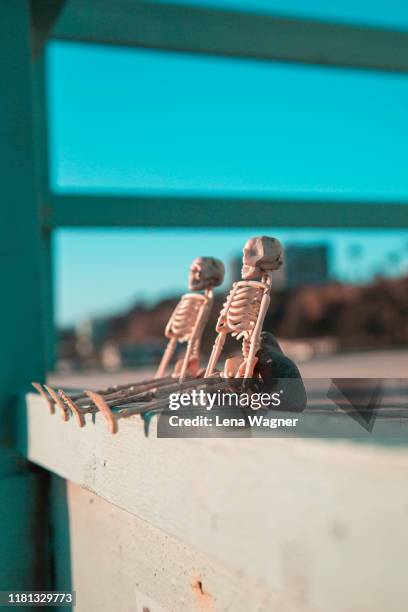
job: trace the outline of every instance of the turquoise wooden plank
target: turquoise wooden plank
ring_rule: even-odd
[[[277,198],[212,197],[150,196],[145,195],[123,196],[92,195],[82,194],[58,195],[53,194],[52,199],[52,206],[43,210],[44,223],[48,227],[218,227],[276,227],[339,228],[343,227],[366,228],[401,228],[408,227],[408,203],[343,201],[329,200],[285,200]]]
[[[8,424],[11,419],[7,417],[13,409],[17,392],[28,387],[32,379],[43,379],[45,371],[41,266],[42,239],[35,186],[29,33],[29,15],[26,1],[3,0],[0,4],[0,89],[0,156],[2,167],[2,220],[0,226],[0,273],[4,293],[0,302],[1,341],[0,346],[0,388],[1,432],[0,441],[11,434]]]
[[[34,126],[35,164],[35,173],[38,199],[42,207],[47,206],[50,201],[49,162],[49,145],[48,122],[47,95],[46,54],[46,48],[41,46],[33,56],[33,112]],[[46,228],[42,228],[41,241],[42,239],[41,260],[43,281],[42,285],[44,314],[45,350],[47,371],[52,371],[55,365],[56,358],[54,304],[54,292],[53,241],[52,232]],[[43,7],[41,11],[46,12]]]
[[[0,547],[3,561],[0,565],[0,590],[38,588],[45,585],[46,571],[42,564],[47,522],[39,519],[43,516],[39,501],[42,496],[38,494],[39,475],[31,474],[15,450],[18,425],[18,393],[29,387],[31,380],[45,378],[45,346],[43,322],[42,280],[41,261],[43,247],[38,204],[35,187],[30,51],[30,14],[27,0],[1,0],[0,7],[0,156],[2,171],[1,196],[2,213],[0,227],[0,277],[2,281],[2,298],[0,302],[0,481]]]
[[[53,34],[58,39],[107,44],[131,45],[141,47],[249,58],[261,60],[276,60],[401,72],[408,72],[408,32],[387,30],[379,28],[330,23],[311,20],[252,14],[241,11],[224,10],[133,0],[67,0],[58,17]]]
[[[46,476],[28,472],[0,479],[0,522],[1,526],[0,545],[2,560],[0,567],[0,590],[24,590],[49,589],[48,577],[48,522],[45,503],[46,497],[45,487],[46,483]],[[35,609],[28,606],[25,610]]]

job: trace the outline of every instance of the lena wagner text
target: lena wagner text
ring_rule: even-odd
[[[172,415],[169,419],[170,426],[175,427],[244,427],[249,425],[252,427],[267,427],[274,429],[281,427],[296,427],[299,420],[298,418],[271,418],[260,415],[248,415],[247,421],[243,418],[239,418],[221,417],[217,415],[215,417],[205,416],[196,416],[191,418],[181,417],[177,415]]]

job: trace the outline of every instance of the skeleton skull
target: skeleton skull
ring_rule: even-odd
[[[283,250],[279,241],[275,238],[264,236],[250,238],[246,243],[243,250],[243,264],[241,272],[243,280],[255,279],[259,279],[264,271],[276,270],[280,268],[283,262]]]
[[[223,263],[218,259],[210,257],[198,257],[191,263],[189,274],[189,289],[195,291],[201,290],[218,286],[223,283],[225,271]]]

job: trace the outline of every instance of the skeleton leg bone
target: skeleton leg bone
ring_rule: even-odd
[[[69,395],[61,389],[58,392],[61,398],[73,413],[76,418],[78,425],[82,428],[85,424],[85,414],[93,414],[101,410],[106,416],[108,407],[109,409],[126,404],[133,403],[135,404],[143,402],[143,406],[150,405],[152,400],[147,397],[145,392],[137,393],[131,392],[126,394],[125,390],[110,397],[105,396],[99,392],[91,391],[86,391],[85,394],[86,399],[76,403],[72,401]],[[162,394],[163,397],[167,397],[169,391],[173,389],[190,388],[194,381],[187,381],[181,386],[172,378],[155,383],[159,388],[158,398]],[[108,414],[108,424],[111,428],[111,419]]]
[[[101,395],[91,391],[85,391],[92,400],[94,404],[103,415],[107,422],[110,433],[117,433],[117,426],[116,419],[142,413],[147,411],[151,412],[162,411],[169,405],[169,394],[172,390],[176,391],[194,389],[201,386],[205,388],[210,388],[216,384],[220,384],[220,379],[217,373],[211,380],[197,379],[180,384],[177,382],[162,390],[162,396],[152,401],[147,402],[133,401],[129,396],[127,403],[125,399],[109,402]]]
[[[146,396],[148,391],[152,393],[158,388],[174,382],[173,378],[169,377],[158,380],[154,380],[128,385],[119,386],[115,389],[111,387],[107,390],[97,391],[94,392],[102,396],[109,402],[118,399],[124,400],[130,396],[136,401],[140,395],[140,400],[147,400]],[[89,396],[84,392],[75,396],[70,395],[65,391],[59,388],[58,392],[63,400],[74,413],[77,417],[78,423],[83,422],[82,426],[85,424],[79,415],[95,412],[96,408]]]
[[[97,413],[99,409],[93,400],[93,397],[103,398],[107,405],[115,405],[133,398],[137,397],[140,402],[145,394],[135,395],[123,395],[119,398],[108,401],[104,395],[96,392],[92,392],[94,395],[86,395],[86,400],[82,398],[81,403],[75,403],[68,394],[61,389],[57,391],[64,402],[72,412],[75,417],[79,427],[84,427],[86,423],[85,418],[85,414],[93,414]]]
[[[177,346],[177,338],[171,338],[168,343],[154,378],[159,379],[163,377],[167,369],[175,351]]]
[[[81,427],[85,426],[85,421],[84,414],[85,414],[82,410],[78,408],[74,401],[71,399],[69,395],[65,393],[62,389],[59,389],[58,392],[60,396],[63,401],[70,409],[73,415],[75,416],[78,426]]]
[[[251,340],[249,352],[246,361],[246,366],[244,376],[244,378],[251,378],[253,375],[254,368],[256,364],[256,354],[260,347],[260,339],[264,321],[270,302],[270,297],[268,293],[264,293],[262,297],[260,308],[256,324],[251,336]]]
[[[171,377],[166,377],[159,381],[154,379],[151,379],[138,382],[134,382],[127,384],[119,385],[96,391],[96,393],[109,397],[113,397],[120,393],[133,392],[142,392],[148,390],[154,386],[158,386],[166,381],[172,381]],[[70,395],[71,400],[80,403],[78,402],[84,401],[89,405],[89,399],[85,392],[81,392],[74,396]]]
[[[64,403],[52,387],[48,386],[49,385],[44,385],[44,389],[45,388],[60,410],[60,412],[61,416],[64,421],[68,421],[69,419],[69,414],[68,409]]]
[[[112,386],[95,392],[104,395],[109,395],[128,390],[136,391],[143,391],[157,385],[162,384],[166,381],[172,381],[172,377],[168,377],[162,381],[155,381],[151,379],[133,383]],[[55,401],[51,395],[44,388],[51,389],[53,388],[48,385],[43,387],[40,383],[33,382],[32,385],[41,395],[46,401],[52,414],[55,412]],[[81,402],[86,404],[88,406],[90,405],[89,398],[83,391],[71,392],[64,388],[64,396],[69,397],[70,401],[75,403],[79,407]]]
[[[44,390],[41,384],[36,382],[32,382],[32,386],[36,389],[47,403],[49,410],[50,414],[54,414],[55,412],[55,403],[51,396]]]
[[[135,402],[147,402],[149,399],[148,395],[144,392],[140,393],[128,392],[122,392],[119,394],[115,394],[111,399],[98,392],[93,392],[89,395],[85,394],[85,398],[80,400],[80,402],[74,402],[70,396],[66,392],[59,388],[58,393],[64,402],[72,412],[76,418],[77,424],[81,427],[85,426],[85,414],[94,414],[99,411],[100,398],[103,398],[105,404],[112,407],[132,401]],[[98,398],[98,404],[94,402],[94,398]]]
[[[205,294],[205,298],[201,306],[199,314],[196,321],[195,328],[188,342],[185,356],[183,362],[182,368],[180,372],[179,379],[180,383],[185,380],[191,357],[193,350],[196,355],[199,363],[200,347],[202,335],[208,319],[210,311],[212,307],[214,299],[214,295],[212,289],[206,289]]]
[[[215,368],[217,364],[224,345],[226,338],[226,333],[220,332],[215,340],[211,355],[207,367],[206,371],[203,378],[208,378],[213,375]]]

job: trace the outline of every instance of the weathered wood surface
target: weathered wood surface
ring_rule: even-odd
[[[68,483],[67,490],[70,541],[71,545],[70,555],[72,587],[76,592],[76,610],[80,612],[121,610],[121,612],[143,612],[147,609],[151,612],[229,610],[233,612],[268,611],[280,603],[280,596],[272,592],[265,583],[244,577],[239,571],[229,569],[225,566],[148,523],[108,503],[104,500],[72,483]]]
[[[27,407],[27,456],[33,461],[99,495],[152,527],[185,544],[186,555],[192,550],[213,560],[233,575],[242,575],[242,584],[260,584],[280,603],[265,609],[344,612],[351,610],[362,612],[403,612],[408,595],[406,577],[408,529],[407,448],[331,441],[294,439],[144,439],[141,420],[134,418],[121,421],[119,436],[109,435],[101,418],[79,430],[73,422],[63,423],[58,416],[49,416],[41,398],[31,395]],[[116,511],[112,505],[110,517],[89,540],[89,553],[97,551],[96,558],[121,529]],[[129,552],[121,555],[111,553],[112,573],[117,566],[125,568]],[[181,565],[190,577],[191,562],[187,557]],[[86,528],[92,530],[92,514],[90,509]],[[135,537],[129,526],[129,547]],[[164,570],[164,581],[173,575]],[[146,587],[148,597],[155,590]],[[235,609],[215,606],[214,610]],[[116,535],[120,541],[127,539],[122,535]]]

